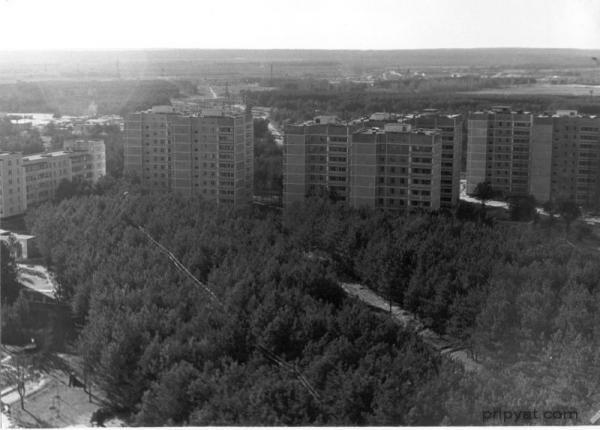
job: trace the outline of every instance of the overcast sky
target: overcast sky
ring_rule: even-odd
[[[37,0],[0,0],[0,50],[41,49],[118,49],[141,48],[241,48],[268,49],[273,48],[380,49],[459,48],[482,47],[535,47],[600,49],[600,0],[290,0]]]

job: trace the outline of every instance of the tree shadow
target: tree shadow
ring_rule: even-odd
[[[43,428],[52,428],[53,426],[45,421],[37,417],[27,410],[27,409],[23,408],[25,409],[20,409],[27,414],[32,418],[33,418],[38,425]]]

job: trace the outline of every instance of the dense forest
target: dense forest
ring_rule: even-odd
[[[43,152],[44,148],[39,131],[35,129],[21,130],[11,122],[9,118],[5,117],[0,119],[0,152],[5,151],[12,152],[19,151],[26,155]]]
[[[27,217],[42,254],[60,282],[59,300],[68,305],[81,330],[75,342],[85,361],[86,372],[108,396],[111,413],[122,415],[130,425],[433,425],[482,424],[482,410],[503,409],[577,411],[546,423],[583,423],[599,405],[598,334],[600,327],[600,257],[577,241],[561,222],[495,223],[474,207],[447,213],[396,215],[367,209],[353,210],[317,197],[281,213],[249,208],[234,210],[195,198],[144,192],[121,179],[90,195],[68,198],[38,208]],[[418,315],[429,328],[461,339],[483,366],[481,372],[468,372],[422,342],[421,337],[396,325],[388,316],[346,296],[337,281],[357,280]],[[166,247],[199,282],[179,270],[161,246]]]

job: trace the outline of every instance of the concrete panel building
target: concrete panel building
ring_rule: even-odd
[[[251,115],[237,111],[205,111],[199,114],[182,114],[169,107],[160,106],[145,112],[140,112],[128,115],[125,121],[125,173],[139,177],[146,188],[157,190],[170,190],[187,195],[201,195],[205,198],[219,203],[242,204],[250,202],[252,198],[253,180],[253,121]]]
[[[467,193],[472,193],[479,182],[489,181],[494,189],[506,195],[525,195],[529,193],[529,156],[533,126],[533,114],[513,111],[508,107],[498,106],[487,112],[477,112],[470,115],[468,122],[467,171]]]
[[[530,194],[533,195],[538,202],[545,202],[551,199],[552,161],[552,151],[553,119],[536,117],[534,120],[534,129],[532,134],[530,156]]]
[[[72,180],[72,169],[70,157],[70,153],[66,151],[56,151],[48,153],[34,154],[29,156],[23,157],[23,163],[25,171],[25,176],[27,199],[28,205],[36,205],[54,198],[56,190],[62,180]]]
[[[18,152],[0,152],[0,218],[5,218],[21,214],[25,212],[27,208],[27,202],[25,178],[22,160],[22,154]]]
[[[383,129],[363,130],[352,135],[350,181],[350,205],[355,207],[366,206],[390,210],[403,210],[409,208],[440,209],[442,146],[441,133],[436,130],[412,130],[410,125],[390,124]]]
[[[560,110],[552,115],[536,115],[513,112],[507,107],[497,107],[489,112],[478,112],[470,115],[468,122],[467,179],[467,192],[472,194],[478,182],[489,180],[493,188],[507,195],[516,194],[521,195],[532,194],[540,204],[549,200],[568,199],[587,207],[600,207],[600,117],[581,115],[571,110]]]
[[[288,205],[295,201],[301,201],[308,195],[325,192],[335,194],[336,198],[342,201],[347,201],[349,196],[349,154],[351,133],[361,127],[337,123],[330,117],[320,117],[319,122],[313,121],[300,125],[287,126],[285,130],[283,154],[284,185],[283,200],[284,205]],[[321,123],[322,118],[332,119],[329,123]]]
[[[440,203],[441,207],[449,208],[455,206],[459,200],[462,147],[464,118],[460,115],[454,114],[451,115],[441,114],[435,110],[429,110],[413,116],[407,120],[416,128],[421,129],[436,129],[440,131],[442,147],[441,158],[441,176]]]
[[[531,150],[531,172],[532,180],[530,192],[540,203],[549,200],[565,199],[574,200],[577,204],[589,207],[597,207],[600,203],[600,117],[580,115],[575,111],[562,110],[553,115],[538,116],[534,120],[534,131],[533,144]]]
[[[105,144],[103,140],[76,140],[65,142],[64,149],[68,152],[71,163],[72,178],[78,177],[85,180],[96,183],[101,177],[106,175],[106,155]]]
[[[89,141],[83,140],[65,143],[65,150],[34,154],[24,156],[20,153],[0,153],[0,218],[8,217],[23,214],[29,206],[36,205],[53,198],[59,185],[62,180],[72,180],[77,177],[93,183],[106,174],[105,151],[104,141],[98,140]]]
[[[283,198],[284,206],[303,200],[309,195],[325,193],[354,207],[367,206],[392,210],[421,207],[431,209],[440,209],[440,196],[442,152],[442,136],[439,130],[413,130],[411,124],[389,123],[382,128],[365,126],[360,121],[352,124],[332,123],[323,124],[312,121],[299,125],[288,126],[285,131],[284,148],[284,187]]]

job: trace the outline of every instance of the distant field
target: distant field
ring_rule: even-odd
[[[591,91],[593,90],[593,95],[597,97],[600,96],[600,85],[563,84],[559,85],[545,84],[535,84],[531,85],[517,85],[505,88],[487,89],[469,92],[464,92],[464,94],[497,95],[552,95],[575,96],[589,96]]]

